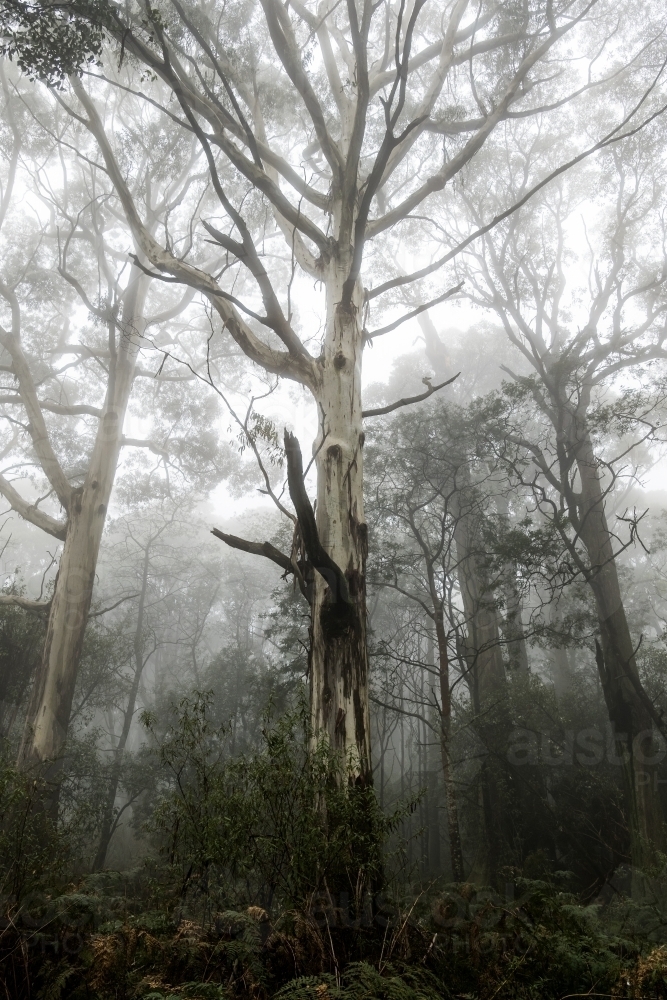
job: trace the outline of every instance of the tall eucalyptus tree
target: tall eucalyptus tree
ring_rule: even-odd
[[[15,603],[48,617],[42,661],[34,676],[19,760],[25,767],[58,757],[66,736],[92,594],[101,539],[123,447],[147,449],[162,463],[184,464],[188,418],[187,407],[176,421],[167,415],[168,430],[163,438],[159,403],[142,426],[148,437],[126,437],[124,426],[136,380],[157,374],[138,362],[147,328],[171,320],[188,301],[182,298],[150,308],[149,279],[140,266],[128,264],[122,228],[107,209],[109,193],[104,174],[96,165],[71,156],[68,147],[76,144],[76,125],[69,115],[3,72],[4,111],[12,140],[0,214],[2,262],[0,276],[2,370],[5,376],[0,405],[3,429],[0,493],[17,514],[63,544],[52,596],[48,602],[4,595],[1,603]],[[185,170],[167,185],[158,213],[180,199],[191,166],[186,154]],[[197,428],[198,448],[207,437]],[[185,377],[160,373],[158,380]],[[149,213],[145,223],[150,230],[155,224]]]
[[[285,439],[289,487],[296,514],[279,504],[295,525],[295,542],[290,555],[265,544],[224,536],[226,543],[263,554],[296,576],[311,605],[310,675],[313,725],[349,756],[352,773],[364,779],[370,775],[365,589],[367,536],[362,495],[363,414],[361,398],[361,364],[364,345],[399,325],[415,311],[396,317],[394,299],[390,321],[370,330],[369,310],[379,297],[437,270],[442,260],[405,275],[384,280],[394,270],[387,261],[414,239],[421,261],[435,248],[427,217],[433,195],[474,169],[476,154],[508,119],[554,115],[571,100],[619,79],[617,66],[596,71],[616,29],[618,7],[603,0],[538,0],[523,6],[456,0],[442,4],[318,4],[298,0],[285,7],[276,0],[247,0],[218,7],[172,0],[151,8],[141,4],[108,7],[107,33],[131,62],[105,71],[110,84],[134,91],[150,113],[183,129],[204,155],[217,204],[193,202],[177,233],[170,219],[153,232],[142,216],[141,198],[132,188],[133,161],[111,127],[109,90],[92,78],[71,77],[71,110],[88,128],[109,177],[149,274],[196,289],[243,352],[260,369],[304,386],[317,406],[320,430],[313,449],[318,482],[316,514],[303,486],[300,446],[291,433]],[[322,338],[312,329],[299,330],[293,302],[306,277],[322,288]],[[632,81],[642,89],[653,75],[653,47],[627,23],[626,37],[637,71]],[[205,266],[200,252],[203,238],[220,246],[228,257],[221,274]],[[577,80],[568,72],[573,51],[590,72]],[[440,288],[431,303],[443,301],[454,290]],[[201,237],[194,245],[186,238],[194,227]]]

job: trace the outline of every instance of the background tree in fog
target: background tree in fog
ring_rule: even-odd
[[[539,621],[524,622],[521,604],[536,573],[539,556],[534,541],[523,529],[521,496],[514,491],[513,506],[519,513],[511,523],[507,500],[511,482],[489,445],[496,427],[484,405],[468,408],[426,404],[371,431],[368,464],[368,502],[374,547],[372,585],[392,589],[420,609],[437,656],[433,666],[423,665],[431,677],[425,702],[413,708],[428,715],[429,703],[440,719],[439,736],[447,806],[452,870],[458,882],[464,879],[464,863],[458,819],[456,761],[453,740],[456,695],[469,705],[469,724],[477,738],[480,763],[481,818],[485,834],[485,857],[471,877],[494,881],[504,840],[502,792],[496,779],[497,757],[502,755],[511,727],[506,668],[528,675],[527,634],[538,631]],[[521,580],[517,579],[517,563],[523,562]],[[539,607],[532,609],[532,619],[539,619]]]
[[[532,485],[539,510],[558,529],[575,577],[579,573],[592,590],[597,610],[599,638],[597,661],[609,716],[624,750],[627,807],[634,863],[641,867],[664,843],[663,811],[653,781],[646,782],[652,727],[665,728],[641,684],[635,660],[637,642],[630,633],[617,568],[618,555],[637,541],[639,525],[636,513],[620,511],[615,526],[609,524],[608,508],[626,479],[633,478],[632,451],[652,439],[663,418],[664,376],[654,363],[666,359],[667,271],[664,249],[664,189],[661,178],[659,136],[646,134],[607,155],[593,175],[572,175],[527,209],[516,214],[470,252],[467,273],[472,300],[495,311],[509,339],[523,358],[522,368],[503,367],[515,382],[514,398],[529,399],[540,416],[532,437],[529,423],[509,434],[509,439],[529,460],[514,464],[521,480]],[[521,192],[528,163],[545,155],[539,138],[530,140],[519,132],[508,142],[508,158],[513,164],[511,191]],[[480,204],[474,196],[464,199],[473,218],[479,218]],[[508,193],[504,186],[496,204],[502,204]],[[541,422],[549,429],[543,436],[537,428]],[[578,253],[572,248],[576,233]]]

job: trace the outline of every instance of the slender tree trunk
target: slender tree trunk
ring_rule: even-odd
[[[502,578],[501,586],[505,607],[505,613],[502,619],[501,626],[505,640],[510,670],[515,670],[525,674],[529,672],[528,650],[523,627],[523,606],[520,592],[517,583],[517,567],[514,562],[510,562],[506,565]],[[510,525],[509,507],[505,497],[499,496],[495,499],[499,515],[507,530]]]
[[[458,519],[454,534],[459,569],[458,573],[466,624],[466,651],[469,661],[473,664],[474,682],[477,686],[481,708],[487,707],[490,702],[504,698],[506,691],[506,680],[501,648],[500,617],[492,596],[485,587],[484,577],[474,550],[474,538],[465,515]]]
[[[438,653],[438,667],[441,709],[440,744],[443,775],[447,809],[447,816],[451,864],[453,879],[458,882],[463,882],[465,877],[460,832],[457,797],[451,755],[451,696],[449,674],[449,660],[447,642],[441,608],[436,610],[435,622]]]
[[[115,749],[112,769],[105,806],[99,844],[93,866],[93,871],[99,871],[104,866],[111,838],[114,832],[114,808],[122,770],[123,759],[133,720],[141,676],[146,663],[143,648],[143,633],[144,613],[150,561],[150,543],[148,542],[145,549],[142,570],[142,579],[138,605],[137,621],[133,645],[135,669],[124,715],[122,731]]]
[[[576,453],[582,489],[579,501],[580,536],[586,548],[590,564],[589,583],[595,598],[600,632],[597,660],[603,690],[610,720],[615,727],[617,739],[621,744],[627,816],[631,843],[632,864],[636,868],[642,868],[656,860],[656,851],[663,851],[665,844],[665,827],[656,782],[657,766],[651,759],[655,752],[652,742],[653,722],[639,694],[641,686],[635,658],[635,652],[622,598],[610,532],[607,522],[599,470],[589,435],[581,434]]]
[[[431,872],[439,875],[442,869],[440,831],[440,787],[438,776],[437,746],[432,744],[428,752],[429,774],[429,799],[430,803],[429,826],[429,851]],[[432,722],[436,721],[434,708],[434,717]]]
[[[133,381],[147,279],[134,268],[124,304],[120,336],[116,345],[114,329],[107,393],[84,486],[74,492],[49,618],[43,654],[32,689],[19,756],[19,766],[29,769],[50,761],[48,776],[53,789],[49,797],[51,811],[57,809],[58,759],[65,742],[91,599],[100,543],[121,447],[123,424]]]
[[[438,659],[438,673],[440,693],[440,749],[447,810],[447,818],[450,849],[450,860],[453,879],[458,882],[463,882],[465,878],[460,831],[457,796],[453,770],[451,751],[451,737],[452,707],[449,668],[449,656],[443,611],[443,602],[437,590],[432,561],[427,560],[427,571],[436,636]]]
[[[522,602],[513,576],[511,567],[509,567],[503,584],[506,613],[502,623],[502,631],[505,639],[510,670],[514,670],[525,674],[529,673],[529,666],[528,651],[522,623]]]
[[[367,526],[364,519],[362,484],[362,454],[364,441],[361,404],[362,286],[357,286],[350,309],[341,306],[341,288],[348,271],[349,261],[333,261],[327,287],[327,322],[320,382],[316,394],[321,424],[314,451],[317,474],[317,530],[323,548],[344,573],[349,591],[350,606],[341,608],[335,576],[326,570],[314,573],[311,626],[310,674],[312,723],[315,734],[326,733],[332,746],[346,755],[351,777],[366,783],[372,782],[366,636],[366,582]]]
[[[483,567],[480,563],[473,512],[466,510],[465,487],[469,485],[469,477],[465,468],[461,476],[464,486],[463,503],[457,502],[454,536],[458,566],[458,574],[466,623],[466,659],[472,674],[471,687],[474,713],[477,717],[475,728],[487,752],[482,764],[481,779],[481,803],[486,844],[486,860],[484,868],[476,874],[481,881],[495,884],[505,823],[502,794],[493,760],[493,752],[499,753],[504,747],[510,727],[506,703],[506,679],[501,649],[500,616],[487,586]]]
[[[554,688],[557,699],[560,701],[571,691],[573,678],[567,651],[564,647],[558,646],[549,651]]]
[[[567,649],[563,646],[562,627],[562,622],[558,614],[558,599],[547,602],[545,609],[545,620],[551,632],[547,658],[556,696],[559,701],[572,690],[573,674],[570,663]]]

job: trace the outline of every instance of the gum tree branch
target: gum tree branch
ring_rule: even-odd
[[[299,569],[292,560],[269,542],[253,542],[231,534],[223,532],[219,529],[213,528],[211,533],[230,547],[250,554],[263,556],[276,564],[287,573],[294,574],[303,596],[307,598],[307,591],[304,579]]]
[[[67,527],[65,523],[57,520],[26,501],[4,476],[0,475],[0,492],[20,516],[59,540],[64,541]]]
[[[628,116],[599,142],[558,167],[537,183],[521,198],[507,209],[492,218],[490,222],[476,230],[442,257],[431,264],[411,273],[387,281],[366,293],[366,299],[370,300],[394,288],[406,285],[430,275],[456,257],[473,242],[493,229],[501,222],[510,217],[528,202],[533,196],[559,176],[591,155],[608,146],[632,137],[667,111],[667,104],[663,105],[635,128],[620,135],[616,134],[626,126],[639,110],[655,86],[666,65],[664,62],[654,82]]]
[[[464,283],[462,280],[459,284],[449,289],[439,296],[425,303],[423,303],[398,319],[387,325],[374,331],[366,332],[365,336],[370,340],[393,331],[406,322],[438,304],[450,298],[462,289]]]
[[[34,382],[21,342],[21,324],[20,307],[15,292],[0,280],[0,294],[10,306],[12,317],[12,325],[10,333],[0,326],[0,342],[12,358],[12,371],[18,382],[19,393],[27,413],[29,422],[29,431],[35,451],[44,472],[64,509],[68,510],[71,498],[71,487],[61,467],[52,445],[40,406]]]
[[[50,613],[51,601],[46,602],[30,600],[17,595],[3,595],[0,595],[0,606],[15,606],[27,611],[41,615]]]
[[[107,172],[116,190],[132,233],[141,250],[156,269],[171,275],[184,284],[197,288],[208,298],[236,342],[250,359],[268,371],[291,379],[312,388],[316,381],[315,363],[291,356],[288,352],[277,351],[261,341],[243,320],[235,308],[223,297],[223,293],[215,279],[205,272],[177,258],[157,242],[142,222],[127,184],[123,178],[97,110],[78,77],[71,77],[70,82],[88,117],[82,122],[94,136],[104,159]]]

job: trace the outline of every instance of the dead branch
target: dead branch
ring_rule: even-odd
[[[284,439],[287,467],[289,493],[298,517],[303,543],[309,560],[313,566],[323,577],[329,585],[335,603],[349,606],[353,604],[350,594],[347,578],[341,569],[325,550],[320,541],[313,509],[304,486],[302,456],[298,439],[286,429]]]
[[[219,529],[213,528],[211,533],[230,547],[250,554],[263,556],[282,568],[287,573],[295,574],[302,593],[307,597],[305,582],[300,571],[288,557],[269,542],[254,542],[223,532]]]

